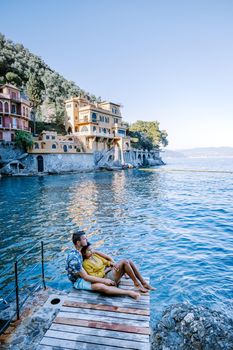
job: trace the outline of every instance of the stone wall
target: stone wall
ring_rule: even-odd
[[[22,149],[17,148],[13,142],[0,141],[0,161],[4,162],[8,162],[21,156],[24,152]]]
[[[87,171],[94,170],[95,167],[93,154],[83,153],[79,153],[75,154],[45,154],[41,155],[37,154],[30,154],[24,159],[20,162],[26,167],[20,173],[38,174],[38,156],[42,157],[43,167],[44,173],[55,174],[70,172]]]

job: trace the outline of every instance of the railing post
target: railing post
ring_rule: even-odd
[[[44,272],[44,245],[42,240],[41,242],[41,260],[42,274],[42,278],[44,289],[46,289],[45,279]]]
[[[15,283],[16,299],[16,308],[17,318],[19,321],[20,316],[19,315],[19,295],[18,278],[18,261],[16,260],[14,264],[15,279]]]

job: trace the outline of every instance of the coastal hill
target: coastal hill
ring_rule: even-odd
[[[64,116],[65,112],[64,105],[65,100],[73,96],[80,96],[85,97],[91,102],[101,101],[101,98],[89,93],[77,86],[75,82],[67,80],[61,75],[49,67],[42,59],[42,58],[32,53],[21,44],[12,42],[11,40],[6,39],[4,35],[0,33],[0,84],[10,83],[21,89],[21,94],[26,93],[35,106],[37,121],[41,121],[50,123],[53,122],[62,125],[64,124]]]
[[[233,147],[206,147],[201,148],[186,149],[176,150],[171,150],[167,149],[162,153],[162,157],[183,157],[192,158],[197,157],[195,158],[204,157],[233,157]]]

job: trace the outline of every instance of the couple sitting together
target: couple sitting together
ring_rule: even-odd
[[[96,291],[110,295],[126,295],[138,300],[140,297],[140,293],[145,293],[151,290],[155,290],[142,277],[134,263],[129,260],[122,260],[116,264],[113,259],[105,254],[93,250],[90,243],[88,242],[84,231],[77,231],[72,238],[75,249],[71,250],[67,257],[66,264],[66,268],[69,280],[73,283],[74,288],[81,290],[85,290]],[[139,291],[125,290],[117,288],[121,278],[125,273],[134,281],[135,288]]]

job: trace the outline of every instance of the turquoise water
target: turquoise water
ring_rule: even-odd
[[[56,176],[21,178],[1,178],[0,183],[0,214],[1,239],[0,262],[2,295],[8,293],[13,285],[12,274],[12,264],[16,256],[21,254],[35,243],[41,240],[45,241],[46,269],[47,284],[64,290],[70,286],[64,271],[66,250],[71,247],[70,240],[73,228],[79,227],[88,233],[90,241],[103,251],[113,256],[115,260],[129,258],[135,261],[144,275],[151,277],[151,282],[157,289],[152,295],[152,316],[154,322],[166,306],[172,303],[187,301],[197,304],[204,304],[212,308],[225,311],[233,317],[233,230],[232,226],[233,212],[233,159],[167,159],[167,166],[148,169],[149,171],[134,170]],[[39,250],[36,249],[25,258],[20,266],[20,271],[39,260]],[[21,278],[25,278],[28,284],[36,281],[41,271],[37,267],[29,278],[27,271]]]

